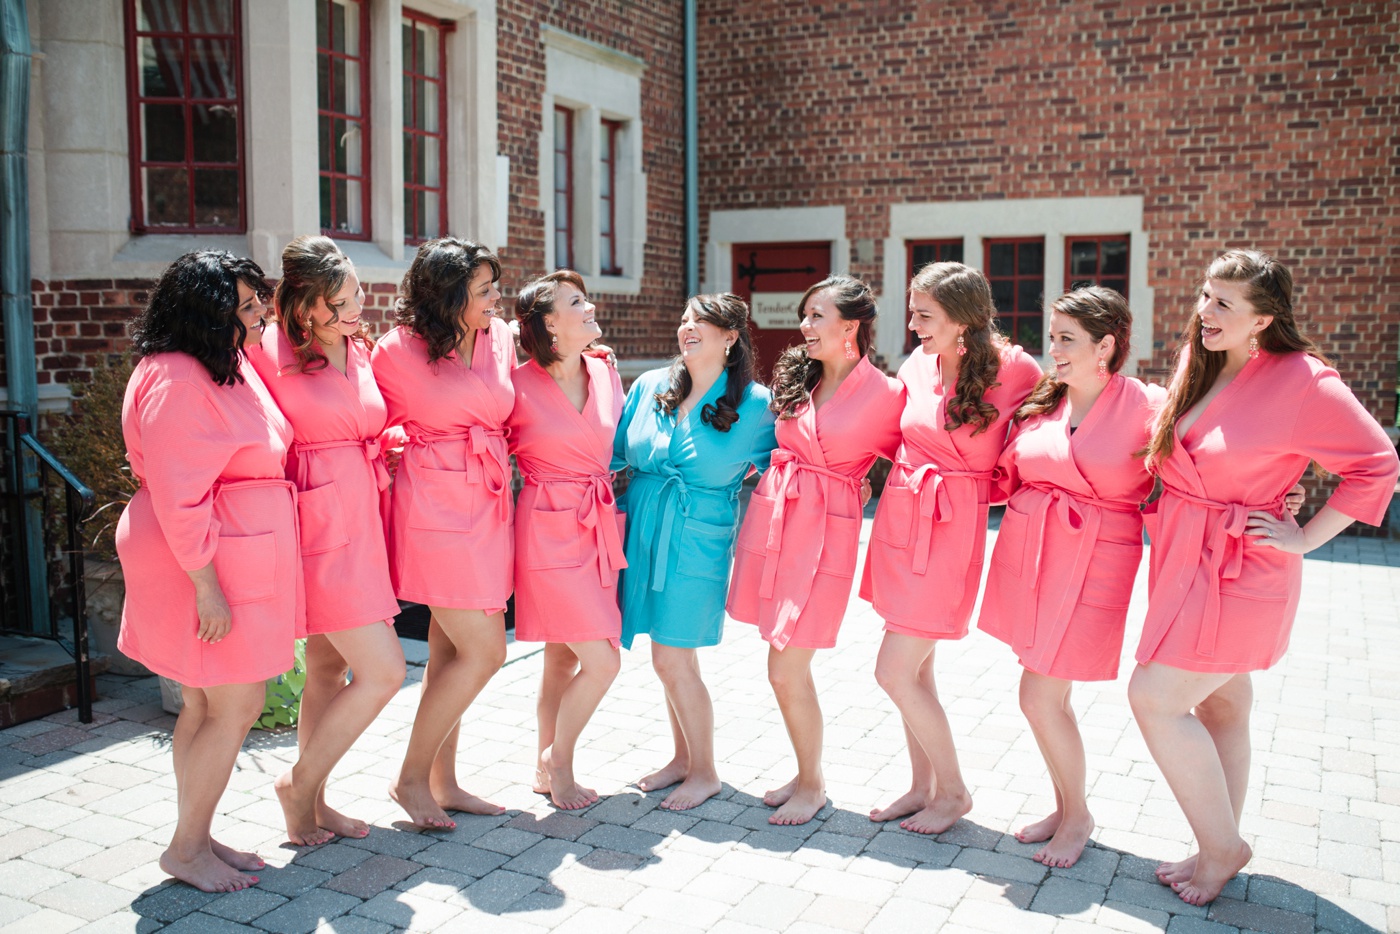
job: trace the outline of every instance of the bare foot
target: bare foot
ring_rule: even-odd
[[[237,870],[244,872],[256,871],[265,868],[265,861],[255,853],[235,850],[211,838],[210,847],[213,854],[224,863]]]
[[[1186,882],[1173,884],[1172,888],[1183,901],[1189,904],[1199,906],[1207,904],[1216,898],[1227,884],[1252,858],[1252,850],[1242,839],[1235,849],[1217,861],[1212,859],[1203,851],[1199,856],[1192,878]]]
[[[566,810],[573,810],[586,807],[597,802],[599,798],[595,790],[578,785],[573,774],[571,763],[555,763],[551,748],[543,751],[541,757],[548,779],[550,798],[557,807]]]
[[[793,796],[798,786],[797,778],[795,778],[779,788],[767,791],[762,798],[764,805],[771,807],[779,807],[787,803]]]
[[[899,827],[913,832],[934,835],[944,832],[950,828],[963,816],[972,809],[971,797],[965,794],[958,797],[936,797],[924,808],[901,822]]]
[[[541,759],[541,764],[538,764],[535,770],[535,777],[532,787],[533,792],[537,794],[546,795],[550,794],[550,782],[548,773]]]
[[[1188,881],[1194,873],[1199,854],[1193,854],[1186,859],[1175,862],[1164,862],[1159,865],[1155,872],[1158,881],[1165,885]]]
[[[316,823],[323,829],[343,837],[352,838],[363,838],[368,836],[370,828],[368,824],[364,821],[352,818],[337,811],[326,805],[323,797],[319,797],[315,805]]]
[[[929,803],[928,791],[912,789],[884,809],[873,809],[869,815],[872,821],[883,822],[902,818],[924,809]]]
[[[259,882],[257,877],[243,874],[215,855],[211,849],[206,849],[191,858],[176,857],[172,849],[167,849],[160,857],[158,862],[164,872],[203,891],[213,893],[227,893],[241,890]]]
[[[1095,826],[1092,818],[1087,815],[1083,819],[1062,821],[1048,844],[1031,857],[1036,861],[1053,868],[1067,868],[1074,865],[1080,857]]]
[[[669,810],[687,810],[698,806],[719,792],[722,786],[718,779],[703,779],[696,777],[687,777],[658,807]]]
[[[298,794],[299,789],[294,786],[293,773],[289,770],[275,780],[274,787],[283,811],[289,841],[298,846],[317,846],[328,842],[334,837],[334,833],[319,827],[316,818],[314,797]]]
[[[687,776],[688,764],[674,759],[659,770],[643,777],[636,782],[636,786],[644,792],[648,792],[665,788],[683,781]]]
[[[1027,825],[1015,833],[1015,837],[1019,842],[1028,844],[1042,842],[1051,838],[1059,828],[1062,818],[1058,810],[1041,820]]]
[[[827,802],[827,798],[823,790],[814,791],[800,788],[793,792],[788,800],[767,820],[772,825],[798,825],[808,823]]]
[[[439,805],[426,784],[411,785],[401,784],[398,778],[389,784],[388,795],[407,812],[412,823],[426,829],[455,829],[456,825]]]
[[[437,804],[444,809],[485,816],[495,816],[505,812],[506,808],[469,793],[458,786],[454,785],[450,787],[433,787],[432,795]]]

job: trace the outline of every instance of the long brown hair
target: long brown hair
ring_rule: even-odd
[[[1052,313],[1072,318],[1084,329],[1095,344],[1101,343],[1106,336],[1113,335],[1114,349],[1106,364],[1108,373],[1117,374],[1129,356],[1132,319],[1127,300],[1115,290],[1096,285],[1076,289],[1061,295],[1051,306]],[[1043,375],[1014,416],[1017,423],[1033,416],[1053,412],[1067,393],[1068,386],[1055,378],[1053,372]]]
[[[1317,346],[1298,330],[1293,310],[1293,280],[1288,268],[1265,252],[1237,249],[1220,254],[1206,269],[1198,288],[1198,299],[1208,280],[1244,283],[1246,299],[1258,315],[1272,316],[1271,323],[1256,335],[1260,349],[1271,354],[1302,352],[1327,362]],[[1144,452],[1150,468],[1171,456],[1176,424],[1212,387],[1228,359],[1225,351],[1209,351],[1204,346],[1199,312],[1193,311],[1188,321],[1179,347],[1174,375],[1169,383],[1166,402],[1155,423],[1151,440]]]
[[[869,287],[858,278],[837,274],[829,277],[808,288],[798,303],[797,314],[799,320],[804,316],[807,304],[812,297],[823,292],[828,293],[842,320],[857,320],[856,339],[859,355],[863,357],[869,353],[873,324],[877,316],[875,299]],[[822,364],[809,358],[805,344],[784,349],[774,366],[774,374],[771,386],[773,398],[770,408],[779,418],[788,419],[796,416],[798,410],[806,404],[821,378]]]
[[[338,313],[328,304],[342,288],[354,265],[331,238],[317,235],[303,235],[292,240],[284,249],[281,256],[282,274],[275,291],[274,300],[281,330],[291,345],[297,361],[288,368],[293,372],[313,372],[327,367],[330,363],[315,338],[312,311],[318,302],[324,300],[332,314],[332,324],[339,320]],[[367,349],[373,349],[373,342],[363,322],[351,339],[360,341]]]
[[[923,267],[908,286],[911,292],[920,292],[938,303],[953,322],[964,325],[963,342],[967,353],[950,361],[940,361],[943,366],[953,361],[959,370],[955,391],[945,406],[945,429],[951,431],[965,424],[975,425],[973,435],[989,429],[996,421],[999,413],[995,406],[983,400],[985,394],[1000,385],[996,378],[999,370],[1001,354],[1008,342],[995,328],[996,311],[989,283],[981,272],[957,262],[939,262]]]
[[[520,324],[520,339],[522,347],[542,368],[562,359],[552,345],[553,341],[544,318],[553,312],[559,285],[566,283],[574,287],[587,299],[587,293],[584,281],[577,272],[567,269],[560,269],[534,280],[525,286],[517,296],[516,305],[516,316]]]
[[[748,326],[749,306],[737,295],[726,292],[692,296],[686,307],[695,313],[697,319],[722,329],[736,331],[737,337],[726,359],[725,369],[728,379],[725,392],[715,404],[705,404],[701,412],[701,421],[722,432],[727,432],[739,419],[738,407],[748,386],[753,382],[755,358]],[[692,390],[693,382],[679,354],[670,367],[668,388],[654,396],[659,410],[672,415]]]
[[[396,310],[396,322],[427,342],[429,363],[433,364],[453,353],[466,335],[467,327],[462,321],[462,314],[468,303],[470,282],[482,264],[490,266],[493,282],[501,278],[500,260],[487,247],[464,239],[445,237],[422,243],[401,283]]]

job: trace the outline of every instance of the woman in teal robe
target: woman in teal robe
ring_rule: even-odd
[[[776,443],[768,389],[753,381],[753,352],[748,329],[748,307],[739,297],[727,293],[692,297],[678,329],[679,357],[671,367],[645,373],[631,386],[615,438],[614,468],[631,467],[632,477],[622,504],[626,512],[626,568],[621,576],[622,644],[629,648],[639,632],[651,638],[653,666],[664,686],[676,753],[668,765],[638,781],[644,792],[680,783],[660,807],[679,810],[695,807],[721,790],[713,758],[713,713],[709,694],[702,681],[695,649],[719,643],[739,512],[738,489],[749,471],[766,469]]]

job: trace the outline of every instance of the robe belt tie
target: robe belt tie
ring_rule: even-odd
[[[578,508],[578,521],[583,528],[593,530],[598,558],[600,582],[605,588],[614,586],[614,574],[628,566],[616,519],[617,509],[612,484],[616,473],[609,472],[604,474],[584,475],[533,473],[522,473],[523,481],[528,484],[541,485],[552,483],[568,483],[588,486]]]
[[[467,450],[464,462],[467,483],[483,483],[488,491],[497,497],[498,516],[503,521],[509,521],[511,502],[509,491],[510,470],[507,450],[504,440],[507,432],[503,429],[487,429],[478,425],[464,431],[425,435],[409,435],[408,445],[426,446],[442,442],[467,441]],[[490,439],[500,439],[498,443],[492,443]]]
[[[1192,517],[1190,537],[1183,537],[1182,545],[1175,549],[1169,559],[1182,555],[1192,563],[1199,560],[1203,547],[1209,547],[1209,586],[1205,611],[1198,637],[1197,652],[1209,658],[1214,655],[1220,622],[1222,581],[1238,579],[1242,567],[1243,549],[1242,539],[1250,511],[1268,511],[1276,516],[1281,515],[1285,501],[1283,496],[1265,504],[1246,504],[1219,502],[1192,494],[1164,482],[1163,497],[1169,495],[1223,515],[1208,534],[1205,527],[1206,517],[1199,513]],[[1169,568],[1164,566],[1158,580],[1170,581],[1177,587],[1176,606],[1166,618],[1173,619],[1185,600],[1193,576],[1187,567]],[[1164,628],[1158,634],[1153,652],[1166,634]]]
[[[665,586],[673,530],[677,511],[683,519],[690,516],[692,494],[723,496],[732,502],[738,498],[738,488],[717,488],[688,485],[678,471],[673,469],[667,472],[636,471],[636,475],[644,475],[660,479],[662,487],[657,496],[659,503],[658,509],[662,517],[655,561],[652,570],[652,591],[662,591]],[[672,508],[671,499],[676,500],[676,508]]]
[[[1059,625],[1062,631],[1082,589],[1102,521],[1102,511],[1107,510],[1127,514],[1138,512],[1138,504],[1101,499],[1076,493],[1051,485],[1029,482],[1022,485],[1045,494],[1031,515],[1028,536],[1032,551],[1029,560],[1023,556],[1021,572],[1023,580],[1033,581],[1039,590],[1041,561],[1044,549],[1046,524],[1052,509],[1064,529],[1076,538],[1075,557],[1070,575],[1052,583],[1060,589],[1059,598],[1048,614],[1048,619],[1042,619],[1041,600],[1037,597],[1032,624],[1023,647],[1028,649],[1034,646],[1038,629],[1043,622]]]
[[[356,447],[361,448],[375,475],[377,487],[380,491],[388,489],[391,479],[383,459],[380,441],[375,439],[356,440],[352,439],[318,442],[295,442],[292,447],[292,453],[297,454],[313,451]]]
[[[950,521],[953,517],[952,502],[943,482],[948,479],[961,478],[976,481],[991,481],[997,474],[996,469],[980,471],[945,469],[931,463],[916,466],[897,460],[895,465],[910,473],[905,485],[914,493],[918,503],[918,527],[913,562],[914,572],[922,576],[927,573],[930,556],[932,524]],[[967,553],[959,555],[961,567],[970,562],[972,542],[970,537],[958,544],[959,549]]]

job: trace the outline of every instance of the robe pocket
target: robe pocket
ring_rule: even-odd
[[[775,501],[770,497],[755,493],[750,498],[738,539],[738,548],[760,554],[766,553],[767,543]]]
[[[1095,545],[1085,577],[1080,603],[1090,606],[1111,609],[1121,609],[1129,605],[1134,582],[1143,551],[1140,545],[1125,543],[1100,542]]]
[[[823,548],[818,563],[818,571],[849,579],[854,575],[857,559],[861,519],[830,515],[826,517]]]
[[[580,538],[583,529],[578,520],[577,509],[547,510],[535,508],[529,511],[526,518],[525,567],[529,570],[536,570],[579,567],[581,563]]]
[[[410,528],[441,531],[467,532],[473,529],[473,506],[479,484],[468,484],[466,471],[451,470],[421,467],[413,470],[411,486],[412,494],[408,524]]]
[[[676,573],[682,576],[722,582],[728,579],[734,532],[733,526],[713,524],[687,517],[683,522],[680,543],[673,550],[676,555]]]
[[[998,532],[993,555],[993,562],[1019,575],[1024,570],[1025,552],[1031,520],[1030,515],[1019,511],[1009,502],[1004,512]]]
[[[336,481],[299,493],[297,501],[301,551],[303,556],[317,555],[344,547],[350,543],[343,514],[343,504]]]
[[[260,602],[272,598],[276,592],[276,577],[278,562],[276,532],[244,536],[220,535],[213,561],[218,583],[229,606]]]
[[[916,512],[915,493],[906,487],[886,485],[877,509],[872,531],[873,538],[896,548],[905,548],[909,546],[912,538],[912,529]]]
[[[1228,594],[1268,601],[1285,601],[1301,581],[1302,556],[1289,554],[1267,546],[1253,544],[1247,534],[1242,540],[1240,546],[1244,549],[1239,577],[1232,579],[1222,579],[1220,589],[1222,594]]]

